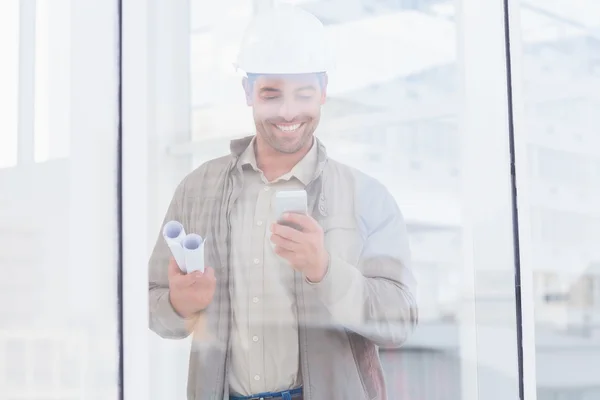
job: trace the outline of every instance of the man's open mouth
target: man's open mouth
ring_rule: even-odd
[[[278,129],[284,132],[293,132],[299,129],[304,123],[298,123],[296,124],[285,124],[287,125],[274,124]]]

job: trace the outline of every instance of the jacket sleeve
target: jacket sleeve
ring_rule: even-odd
[[[162,236],[162,228],[167,221],[176,220],[184,224],[183,217],[183,210],[184,190],[185,180],[176,189],[160,228],[158,234],[149,262],[149,325],[150,329],[163,338],[172,339],[181,339],[189,336],[193,328],[194,319],[187,319],[183,318],[176,312],[171,303],[169,296],[168,273],[168,265],[171,255],[170,250],[167,245]]]
[[[370,340],[380,347],[392,348],[401,346],[407,339],[418,323],[418,310],[416,300],[416,282],[410,268],[410,253],[406,226],[402,215],[394,199],[386,189],[378,184],[378,190],[360,190],[364,197],[357,204],[365,232],[364,246],[358,265],[353,265],[336,255],[335,249],[329,249],[330,256],[328,269],[323,280],[315,284],[309,284],[330,313],[334,323],[342,326]]]

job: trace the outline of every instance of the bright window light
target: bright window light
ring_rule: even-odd
[[[47,0],[38,0],[36,3],[36,22],[35,45],[35,101],[34,122],[35,162],[40,162],[47,161],[50,157],[50,140],[49,99],[49,41],[48,4]]]
[[[2,59],[0,66],[0,108],[0,169],[17,165],[18,143],[18,110],[19,68],[19,1],[0,1],[0,59]]]

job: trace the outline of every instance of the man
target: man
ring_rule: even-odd
[[[205,273],[181,274],[160,234],[149,263],[150,328],[164,338],[184,338],[194,332],[188,380],[188,398],[197,400],[220,399],[388,399],[377,348],[402,346],[417,322],[414,281],[410,271],[408,241],[402,216],[391,194],[376,180],[328,158],[323,144],[314,136],[327,91],[326,56],[323,26],[314,16],[294,8],[277,8],[256,17],[246,33],[238,61],[247,76],[242,80],[247,103],[253,110],[256,135],[231,142],[231,154],[205,163],[186,177],[177,188],[164,220],[181,221],[187,232],[195,232],[206,238]],[[300,230],[276,222],[272,206],[277,190],[305,189],[308,195],[308,215],[292,214],[285,217]]]

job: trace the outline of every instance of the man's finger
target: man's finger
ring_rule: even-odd
[[[295,253],[280,246],[276,246],[273,251],[278,255],[285,259],[289,262],[292,263],[294,256]]]
[[[301,227],[304,231],[309,232],[313,232],[320,228],[320,226],[317,221],[310,216],[305,214],[295,213],[286,213],[283,217],[284,221],[292,223],[297,225]]]
[[[197,272],[186,274],[181,271],[175,260],[171,257],[169,264],[168,271],[169,269],[169,279],[171,283],[181,288],[191,286],[199,279],[201,273]]]
[[[202,273],[199,271],[195,271],[184,275],[179,278],[179,283],[181,287],[186,287],[194,285],[202,279]]]
[[[278,223],[274,223],[271,228],[271,233],[282,237],[288,240],[298,243],[302,243],[305,241],[306,233],[285,225]]]
[[[272,236],[271,234],[271,241],[277,246],[289,251],[297,251],[299,248],[300,244],[298,243],[281,236],[277,234],[273,234]]]

